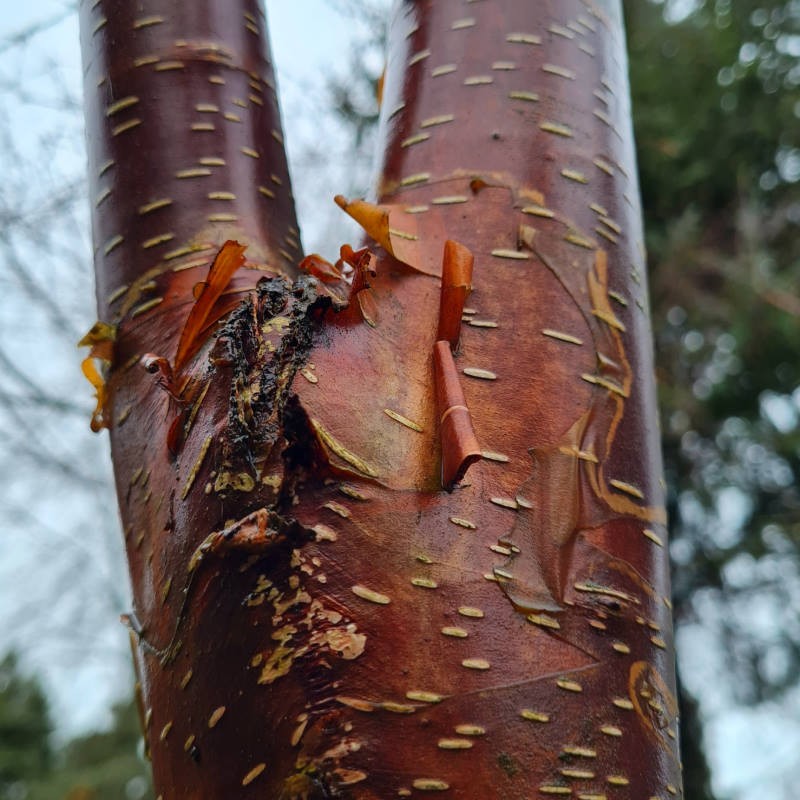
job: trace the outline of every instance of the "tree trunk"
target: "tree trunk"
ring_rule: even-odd
[[[664,514],[642,244],[620,11],[617,3],[430,0],[401,3],[392,23],[381,123],[382,158],[373,203],[336,199],[366,229],[368,250],[343,249],[336,267],[313,256],[298,264],[296,229],[261,13],[253,1],[137,4],[84,0],[82,11],[100,320],[85,340],[95,358],[108,362],[105,383],[85,364],[99,391],[94,427],[109,426],[134,593],[130,627],[157,792],[163,798],[382,798],[435,792],[462,798],[605,797],[662,798],[680,794]]]

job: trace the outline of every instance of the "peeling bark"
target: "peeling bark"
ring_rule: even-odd
[[[92,348],[86,371],[98,388],[97,422],[109,426],[134,593],[131,629],[148,747],[160,797],[383,798],[433,792],[468,798],[567,795],[589,800],[680,796],[664,511],[641,234],[620,14],[617,3],[424,0],[401,2],[392,26],[380,124],[384,153],[373,202],[336,199],[366,230],[365,248],[343,246],[336,266],[315,255],[300,261],[262,17],[253,3],[148,4],[145,10],[111,0],[82,5],[91,169],[98,199],[94,220],[100,323],[83,341]],[[106,365],[103,382],[92,359]]]

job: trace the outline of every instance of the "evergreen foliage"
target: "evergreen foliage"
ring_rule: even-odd
[[[19,796],[19,786],[28,780],[48,772],[52,766],[53,752],[50,742],[52,726],[46,695],[37,678],[25,676],[20,670],[18,656],[14,653],[8,653],[0,663],[0,798],[12,800]]]
[[[52,727],[50,710],[45,692],[38,678],[24,674],[15,653],[9,653],[0,663],[0,800],[152,800],[148,765],[141,756],[141,737],[139,720],[133,700],[116,705],[112,711],[112,722],[108,730],[95,732],[74,738],[61,748],[55,748],[51,740]]]
[[[795,233],[800,216],[800,6],[791,2],[709,0],[691,4],[692,12],[676,20],[677,3],[628,2],[632,94],[651,271],[653,312],[661,399],[663,440],[670,487],[676,612],[678,624],[698,618],[700,601],[713,594],[725,610],[718,613],[718,631],[729,652],[730,684],[739,702],[757,702],[774,696],[794,684],[800,653],[800,633],[791,608],[798,586],[800,409],[800,296],[800,240]],[[757,592],[764,613],[754,618],[752,599]]]

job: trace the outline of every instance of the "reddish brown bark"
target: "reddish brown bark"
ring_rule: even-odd
[[[616,3],[425,0],[402,3],[392,26],[381,126],[385,152],[374,204],[338,201],[366,227],[368,251],[341,250],[354,272],[352,285],[316,256],[302,263],[311,274],[293,285],[277,274],[293,270],[293,218],[275,104],[256,35],[264,23],[250,4],[215,12],[210,0],[183,13],[175,2],[132,13],[124,3],[102,0],[83,9],[93,175],[109,157],[118,171],[95,217],[101,325],[86,341],[111,365],[100,418],[109,423],[134,591],[130,622],[156,786],[162,797],[386,798],[432,792],[463,798],[662,798],[680,794],[663,506],[641,234],[619,7]],[[208,220],[222,202],[236,219]],[[244,269],[235,270],[239,246],[246,245]],[[106,297],[119,283],[128,285],[113,302]]]

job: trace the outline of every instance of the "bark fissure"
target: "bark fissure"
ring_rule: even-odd
[[[255,297],[248,299],[232,314],[219,334],[209,359],[216,364],[229,364],[231,372],[229,407],[224,438],[229,452],[223,463],[229,460],[215,482],[215,491],[223,491],[228,486],[236,488],[236,475],[248,474],[254,482],[260,478],[259,464],[269,461],[272,449],[283,437],[283,417],[294,375],[305,367],[325,309],[331,305],[328,296],[318,297],[313,279],[302,277],[292,285],[282,278],[263,279],[257,286]],[[244,471],[233,474],[238,468]]]

